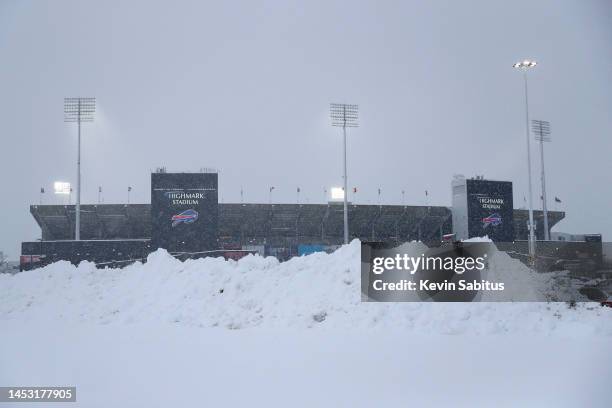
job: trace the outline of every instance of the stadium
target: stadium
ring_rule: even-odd
[[[172,209],[158,221],[159,208],[152,212],[152,204],[81,204],[81,241],[75,241],[75,205],[30,205],[30,212],[41,230],[40,240],[22,243],[22,270],[62,259],[77,263],[83,260],[93,261],[102,265],[144,259],[152,250],[162,247],[179,256],[221,255],[228,257],[239,257],[246,253],[255,251],[263,255],[272,255],[282,260],[316,251],[330,251],[343,243],[343,203],[334,201],[323,204],[287,204],[217,203],[217,173],[167,173],[163,172],[152,173],[152,203],[165,202],[168,197],[178,197],[177,188],[183,188],[187,184],[198,184],[200,176],[204,178],[214,176],[212,192],[206,213],[215,215],[209,220],[200,220],[201,228],[195,235],[186,238],[173,236],[168,241],[154,242],[158,225],[166,225],[166,218],[171,216]],[[419,240],[430,245],[438,245],[453,232],[453,207],[401,205],[365,205],[348,203],[349,238],[395,244]],[[511,208],[511,225],[503,225],[503,230],[510,233],[513,241],[527,241],[528,210]],[[544,239],[543,211],[534,211],[537,240]],[[548,211],[549,228],[553,226],[565,217],[565,212]],[[158,177],[174,177],[162,190],[166,192],[156,199]],[[192,206],[191,200],[174,200],[184,208]],[[177,229],[171,228],[156,234],[162,236],[174,233]]]

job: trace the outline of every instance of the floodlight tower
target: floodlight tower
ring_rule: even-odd
[[[550,240],[550,235],[548,225],[547,198],[546,195],[545,176],[544,153],[544,142],[551,142],[550,133],[550,124],[548,121],[536,120],[532,120],[532,130],[535,136],[536,141],[540,141],[541,170],[542,203],[544,226],[544,240]]]
[[[528,175],[528,186],[529,208],[529,236],[528,240],[529,254],[531,258],[535,257],[535,239],[533,215],[533,206],[531,170],[531,161],[529,120],[528,93],[527,70],[536,66],[537,65],[536,61],[524,60],[514,64],[513,67],[519,69],[523,72],[525,95],[526,128],[526,132]]]
[[[81,184],[81,122],[93,122],[95,111],[95,98],[91,97],[77,97],[73,98],[64,98],[64,122],[76,122],[78,126],[78,145],[77,168],[77,192],[75,212],[75,240],[80,240],[80,206]]]
[[[346,128],[349,127],[358,127],[358,105],[330,103],[330,114],[332,126],[341,127],[343,128],[343,176],[344,186],[343,184],[344,194],[343,200],[344,204],[344,243],[348,244],[349,237],[348,226],[347,184],[347,147]]]

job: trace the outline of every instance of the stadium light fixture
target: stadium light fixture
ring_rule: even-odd
[[[550,238],[550,234],[548,224],[547,199],[546,194],[545,174],[544,155],[544,142],[551,142],[551,137],[550,124],[548,121],[536,120],[532,120],[532,131],[534,134],[536,141],[540,142],[541,174],[542,205],[544,226],[544,239],[548,241]]]
[[[64,98],[64,122],[76,122],[78,126],[78,145],[77,168],[77,194],[75,212],[75,240],[80,240],[80,206],[81,184],[81,122],[93,122],[95,113],[96,102],[94,97],[75,97],[73,98]]]
[[[529,207],[529,226],[528,224],[529,234],[528,244],[529,250],[529,254],[532,259],[535,257],[535,238],[533,210],[532,180],[531,167],[531,157],[529,120],[528,91],[527,70],[536,66],[537,65],[536,61],[528,60],[524,60],[514,64],[513,67],[519,69],[523,72],[525,95],[526,134],[527,152],[528,187]]]
[[[339,187],[332,187],[331,190],[331,196],[332,200],[344,200],[345,195],[344,192],[343,188]]]
[[[529,68],[534,67],[538,64],[537,63],[536,61],[527,60],[523,60],[523,61],[518,62],[513,65],[514,68]]]
[[[347,189],[347,148],[346,127],[358,127],[358,105],[331,103],[330,105],[330,116],[332,126],[343,128],[343,176],[344,188],[343,192],[344,209],[344,243],[348,244],[349,235],[348,226],[348,211],[347,194],[344,193]]]
[[[68,195],[70,194],[71,186],[69,182],[56,181],[55,183],[54,181],[54,193],[57,194],[64,195]]]

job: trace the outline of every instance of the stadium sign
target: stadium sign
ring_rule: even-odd
[[[512,242],[514,238],[513,223],[513,207],[512,186],[511,182],[496,181],[476,179],[474,180],[467,180],[467,197],[468,223],[469,237],[476,237],[487,236],[494,241]]]
[[[151,177],[151,191],[152,249],[164,248],[170,252],[196,252],[217,249],[218,199],[218,179],[216,173],[153,173]]]
[[[453,182],[453,206],[452,210],[453,224],[453,231],[456,235],[456,239],[461,240],[469,238],[487,236],[495,242],[512,242],[514,238],[512,182],[479,179],[476,179],[458,179]]]

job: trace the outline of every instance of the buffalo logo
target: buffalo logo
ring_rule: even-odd
[[[188,209],[178,214],[172,216],[171,221],[172,219],[172,227],[174,227],[181,223],[190,224],[194,222],[198,219],[198,212],[192,209]]]
[[[489,226],[497,226],[501,224],[502,224],[502,218],[498,213],[494,213],[489,216],[482,219],[483,224],[483,228],[485,228]]]

